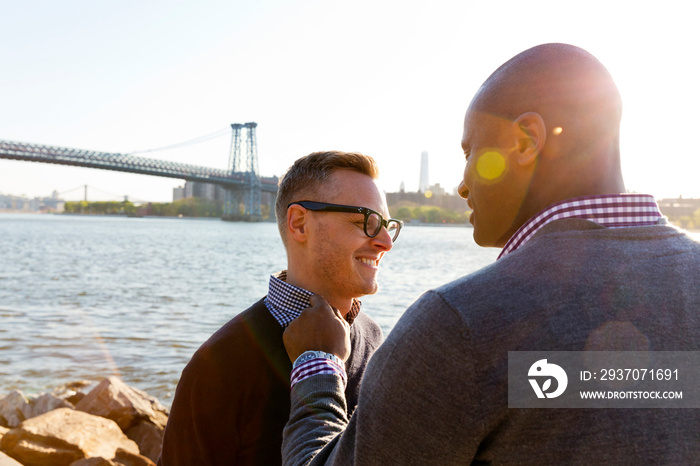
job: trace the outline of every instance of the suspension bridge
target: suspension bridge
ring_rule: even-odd
[[[0,140],[0,159],[10,159],[34,162],[60,164],[180,179],[188,181],[209,183],[222,186],[224,190],[224,219],[256,221],[261,220],[261,193],[266,192],[275,195],[277,191],[277,177],[263,177],[259,176],[256,132],[257,122],[231,123],[232,137],[227,169],[219,169],[137,156],[130,154],[111,153],[45,145]],[[246,149],[244,155],[242,148],[245,144]]]

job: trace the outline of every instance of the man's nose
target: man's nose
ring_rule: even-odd
[[[393,243],[392,236],[383,225],[379,233],[375,237],[371,238],[372,240],[372,244],[386,251],[390,251],[393,247]]]
[[[459,183],[458,189],[458,193],[462,198],[466,199],[469,195],[469,191],[465,185],[464,180]]]

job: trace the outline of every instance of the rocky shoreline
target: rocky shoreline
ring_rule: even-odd
[[[44,466],[154,466],[160,453],[163,433],[170,411],[155,398],[142,391],[127,385],[116,377],[107,377],[97,384],[87,381],[70,383],[57,388],[51,392],[28,398],[20,390],[14,390],[0,400],[0,466]]]

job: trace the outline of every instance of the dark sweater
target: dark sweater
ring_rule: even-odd
[[[270,465],[281,464],[282,430],[289,416],[290,405],[289,398],[291,365],[282,340],[283,329],[261,300],[232,319],[207,340],[195,353],[183,372],[176,391],[164,437],[162,454],[158,464],[163,466],[182,465]],[[381,342],[381,330],[374,321],[361,312],[351,326],[352,353],[346,364],[348,379],[346,394],[348,406],[354,407],[357,403],[361,380],[367,363],[371,355]]]

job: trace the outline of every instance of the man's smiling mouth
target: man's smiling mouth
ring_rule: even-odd
[[[375,260],[367,258],[357,258],[358,261],[366,265],[374,267],[378,266],[379,260]]]

